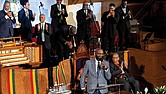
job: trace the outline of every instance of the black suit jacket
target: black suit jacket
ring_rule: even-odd
[[[26,17],[24,9],[25,8],[21,9],[18,13],[18,20],[21,24],[21,28],[27,28],[31,30],[32,30],[32,26],[31,21],[34,21],[36,19],[32,17],[34,16],[33,15],[32,10],[30,10],[28,9],[29,14],[29,18]]]
[[[122,72],[121,69],[112,62],[108,63],[110,64],[110,71],[112,75],[112,78],[120,78]],[[123,64],[123,69],[125,72],[125,74],[123,74],[127,77],[128,77],[132,76],[129,74],[129,70],[124,67],[124,66]],[[123,62],[120,62],[120,66],[121,64]]]
[[[45,35],[45,42],[44,42],[44,45],[47,49],[51,49],[51,35],[52,35],[51,25],[49,23],[45,23],[45,30],[44,30],[44,35]],[[40,30],[38,30],[38,24],[35,25],[35,35],[37,37],[37,44],[43,44],[43,42],[42,42],[42,36],[41,36],[41,33],[42,32],[41,29]],[[46,31],[46,25],[48,25],[48,31]],[[40,26],[42,26],[40,25]],[[39,23],[40,24],[40,23]]]
[[[110,37],[115,37],[116,33],[116,24],[118,23],[118,19],[119,17],[118,13],[115,12],[115,16],[113,17],[111,16],[107,18],[107,14],[108,15],[110,11],[105,11],[107,12],[104,12],[102,16],[101,21],[104,22],[104,26],[102,28],[102,32],[101,33],[102,37],[107,37],[105,36]]]
[[[1,10],[0,13],[0,38],[5,38],[13,36],[14,34],[13,26],[12,25],[16,23],[15,17],[14,16],[12,12],[12,14],[14,18],[13,19],[9,18],[11,19],[7,19],[5,18],[6,12],[3,10]]]
[[[86,20],[86,16],[87,18],[85,11],[84,13],[84,9],[80,9],[82,10],[77,11],[76,20],[77,18],[77,29],[78,33],[77,31],[78,38],[83,39],[88,35],[88,30],[90,30],[90,21],[93,19],[90,19]],[[88,9],[88,13],[89,13],[92,11]]]
[[[51,24],[53,28],[60,28],[60,25],[58,24],[65,25],[67,24],[66,20],[66,16],[67,18],[68,16],[66,8],[66,5],[61,4],[61,9],[64,9],[65,13],[60,15],[57,15],[61,12],[58,10],[57,4],[55,4],[51,6],[51,17],[52,19]],[[62,19],[60,18],[62,17]],[[60,20],[61,19],[61,22]]]
[[[126,29],[130,30],[130,24],[129,20],[133,19],[132,18],[132,14],[130,19],[129,15],[128,17],[127,14],[130,10],[131,11],[128,6],[127,8],[126,6],[126,14],[123,12],[122,7],[123,6],[119,6],[116,10],[117,14],[118,12],[119,17],[119,21],[117,25],[117,27],[118,31],[122,31]]]

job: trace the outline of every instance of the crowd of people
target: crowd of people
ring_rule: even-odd
[[[44,14],[40,14],[39,18],[40,20],[39,24],[35,26],[35,33],[32,34],[32,25],[31,21],[35,20],[36,13],[33,13],[31,9],[30,8],[30,3],[26,0],[22,3],[23,8],[18,12],[18,20],[20,24],[20,34],[23,40],[27,41],[31,41],[31,38],[35,37],[39,40],[37,41],[45,42],[44,44],[48,45],[49,46],[45,48],[53,49],[53,53],[59,56],[59,61],[63,59],[64,59],[68,58],[60,55],[62,54],[59,53],[67,52],[65,51],[70,52],[69,48],[65,46],[68,45],[70,49],[72,45],[72,40],[68,38],[66,39],[67,36],[71,38],[70,34],[64,34],[58,32],[61,32],[62,28],[66,28],[71,25],[67,25],[66,19],[68,16],[66,5],[62,4],[62,0],[56,0],[56,4],[52,5],[51,8],[50,17],[52,18],[51,23],[51,24],[45,22],[45,16]],[[122,5],[116,8],[114,7],[116,7],[114,3],[110,3],[109,6],[109,10],[103,13],[101,19],[101,35],[99,36],[101,39],[101,47],[104,51],[104,53],[108,52],[109,53],[113,52],[126,50],[129,46],[130,34],[130,24],[129,20],[133,19],[132,18],[132,13],[128,6],[127,5],[127,0],[122,0]],[[95,18],[93,12],[89,7],[88,1],[84,1],[83,4],[82,9],[78,10],[76,14],[77,26],[77,34],[75,35],[74,36],[78,47],[80,43],[85,43],[85,44],[88,50],[89,48],[89,43],[91,38],[91,34],[94,28],[93,28],[89,25],[94,22]],[[3,10],[0,11],[0,33],[0,38],[12,37],[14,34],[13,26],[16,22],[15,18],[12,11],[10,11],[10,3],[9,1],[5,1]],[[44,17],[43,21],[41,21],[41,16],[43,19],[43,15]],[[41,30],[46,31],[48,31],[43,33],[42,33]],[[43,35],[43,41],[41,35]],[[116,38],[117,38],[118,36],[118,42]]]
[[[127,0],[122,0],[122,5],[116,8],[114,3],[109,3],[109,10],[103,13],[101,20],[101,28],[102,26],[101,35],[101,49],[97,49],[95,53],[95,60],[87,60],[85,65],[81,72],[80,81],[80,85],[82,90],[86,89],[85,88],[85,80],[88,74],[87,87],[87,92],[90,94],[105,94],[108,92],[108,88],[100,89],[95,89],[98,87],[107,85],[107,81],[111,79],[112,77],[116,78],[118,83],[124,83],[123,88],[129,91],[131,82],[134,87],[134,92],[139,91],[139,82],[131,76],[127,75],[127,68],[123,66],[122,62],[120,62],[118,54],[113,54],[112,59],[110,63],[103,59],[105,53],[108,51],[108,53],[115,52],[118,50],[122,51],[127,49],[129,47],[130,33],[130,24],[129,22],[132,18],[132,14],[131,10],[127,7]],[[45,21],[45,14],[40,14],[39,18],[40,22],[35,25],[35,31],[32,35],[32,25],[31,21],[35,20],[36,13],[33,13],[30,9],[30,2],[26,1],[22,3],[23,8],[19,11],[18,16],[18,20],[21,26],[20,28],[21,36],[24,41],[30,41],[33,37],[37,38],[37,44],[41,44],[43,47],[43,63],[42,67],[45,67],[50,64],[51,56],[57,56],[58,58],[57,60],[58,62],[63,60],[69,58],[69,53],[74,49],[72,49],[74,45],[73,41],[75,42],[74,36],[76,39],[76,44],[84,43],[89,50],[89,43],[91,31],[90,23],[94,21],[93,11],[88,8],[89,6],[87,1],[83,2],[83,6],[82,9],[78,10],[76,14],[77,25],[77,29],[73,26],[67,24],[66,19],[68,16],[66,5],[62,4],[62,0],[56,0],[56,4],[52,5],[51,8],[50,16],[52,19],[50,24]],[[12,11],[10,11],[10,1],[5,1],[3,10],[0,11],[0,38],[12,37],[14,34],[13,26],[16,22],[15,18]],[[118,45],[115,42],[117,35],[119,40]],[[52,82],[50,82],[50,86],[53,86]],[[116,46],[118,46],[118,49],[115,49]]]
[[[133,94],[140,94],[140,86],[139,81],[134,78],[130,73],[128,68],[123,61],[119,58],[119,54],[115,53],[112,54],[111,59],[112,60],[108,61],[104,60],[104,53],[103,49],[99,48],[95,50],[95,58],[91,60],[87,60],[83,68],[81,68],[77,78],[80,82],[80,90],[81,88],[82,92],[86,92],[89,94],[107,94],[108,92],[108,88],[110,84],[115,84],[114,81],[116,81],[116,84],[121,85],[122,90],[125,90],[132,93]],[[80,93],[81,92],[77,93],[80,94]],[[81,77],[80,75],[81,73]]]

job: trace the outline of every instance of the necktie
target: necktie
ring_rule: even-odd
[[[61,5],[59,4],[60,5],[56,5],[58,6],[58,10],[61,11]]]
[[[99,77],[100,69],[101,69],[100,62],[98,62],[97,70],[97,74]]]
[[[44,26],[41,22],[41,30],[42,32],[41,33],[43,43],[45,41],[44,32]]]
[[[26,16],[29,20],[29,14],[27,10],[26,12]]]

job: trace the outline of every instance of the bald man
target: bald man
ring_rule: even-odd
[[[108,62],[104,60],[104,53],[102,49],[98,48],[95,53],[95,59],[91,60],[87,60],[82,73],[80,81],[81,89],[84,90],[85,88],[85,84],[87,75],[88,75],[87,88],[87,90],[88,94],[105,94],[109,91],[108,90],[107,88],[97,89],[97,87],[103,87],[107,85],[107,79],[108,81],[111,77],[110,68],[109,69],[109,64]]]

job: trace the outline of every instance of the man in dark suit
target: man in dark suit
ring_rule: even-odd
[[[46,15],[42,14],[40,16],[40,23],[35,25],[35,35],[37,38],[37,44],[39,44],[43,45],[44,53],[43,55],[45,56],[43,58],[44,62],[50,61],[48,59],[49,57],[47,56],[50,56],[51,42],[51,41],[50,37],[52,33],[51,29],[51,25],[50,24],[45,22],[45,16]]]
[[[72,40],[72,35],[69,33],[72,32],[73,34],[76,33],[76,28],[74,26],[70,25],[65,25],[61,27],[55,34],[55,31],[51,37],[51,41],[53,50],[53,53],[51,54],[59,56],[58,57],[57,63],[58,61],[58,63],[64,59],[70,58],[69,57],[69,53],[73,50],[71,50],[73,46],[71,42]]]
[[[87,60],[85,66],[84,66],[80,81],[81,89],[84,90],[85,88],[85,84],[86,78],[88,79],[87,82],[87,90],[88,94],[107,94],[108,90],[106,87],[101,89],[96,89],[102,87],[107,86],[107,79],[108,81],[111,77],[110,68],[109,69],[109,64],[108,62],[104,60],[104,53],[102,49],[98,48],[95,53],[95,59],[91,60]]]
[[[118,14],[114,11],[115,9],[115,5],[114,3],[110,3],[109,7],[109,11],[104,12],[101,19],[102,23],[102,27],[101,38],[102,39],[101,46],[104,51],[104,53],[107,47],[107,39],[109,42],[109,48],[108,53],[113,52],[115,51],[114,46],[115,37],[117,33],[116,29],[116,25],[118,22]]]
[[[40,23],[36,24],[35,27],[35,31],[34,35],[37,39],[37,44],[38,44],[42,45],[43,51],[43,64],[42,62],[41,67],[48,67],[48,77],[49,83],[48,81],[49,85],[49,89],[51,87],[53,87],[53,83],[52,70],[53,70],[52,67],[50,54],[51,46],[51,41],[50,37],[52,34],[51,26],[50,24],[45,22],[45,16],[46,15],[42,14],[40,16]]]
[[[73,37],[75,36],[72,36],[75,35],[76,33],[76,28],[74,26],[70,25],[65,25],[61,27],[57,32],[58,37],[57,42],[58,46],[57,44],[58,48],[57,46],[57,52],[59,59],[58,57],[58,61],[60,61],[64,59],[68,59],[69,58],[69,54],[74,50],[70,49],[72,48],[72,44],[71,41],[73,41]],[[72,35],[71,32],[72,33],[74,34]]]
[[[125,50],[129,47],[130,33],[130,24],[129,20],[133,19],[132,18],[131,11],[127,5],[127,0],[122,0],[122,2],[121,6],[119,6],[116,10],[116,11],[119,15],[119,21],[117,25],[117,27],[119,38],[119,45],[120,49],[118,50]]]
[[[67,25],[66,18],[67,16],[68,18],[67,10],[66,9],[66,5],[60,3],[62,3],[62,0],[57,0],[57,3],[51,6],[51,19],[52,17],[51,25],[53,29],[53,32],[57,32],[60,27],[61,29],[61,26],[66,25]]]
[[[18,20],[21,24],[21,30],[20,28],[21,32],[21,35],[22,39],[26,40],[27,41],[31,41],[32,35],[32,26],[31,21],[34,21],[35,19],[36,14],[34,13],[33,15],[32,10],[28,9],[30,8],[30,5],[28,1],[25,1],[23,4],[23,9],[21,9],[18,13]]]
[[[86,0],[83,4],[83,8],[78,11],[77,12],[76,18],[77,20],[77,32],[78,30],[77,35],[77,44],[81,44],[79,43],[83,41],[84,43],[85,41],[85,43],[87,47],[88,48],[89,48],[89,44],[90,32],[90,22],[92,19],[92,11],[88,9],[88,3]]]
[[[10,37],[14,35],[13,24],[17,23],[16,22],[15,18],[13,14],[14,13],[10,11],[10,2],[9,1],[5,1],[4,5],[4,9],[0,11],[0,38],[5,38]]]
[[[133,86],[134,94],[137,94],[137,92],[140,92],[139,82],[138,81],[134,79],[134,77],[129,74],[129,72],[127,64],[126,64],[122,61],[119,60],[119,55],[116,53],[115,52],[112,56],[112,59],[110,63],[110,68],[112,76],[112,79],[116,80],[117,83],[122,84],[123,84],[123,89],[129,91],[131,90],[129,89],[132,89]]]

